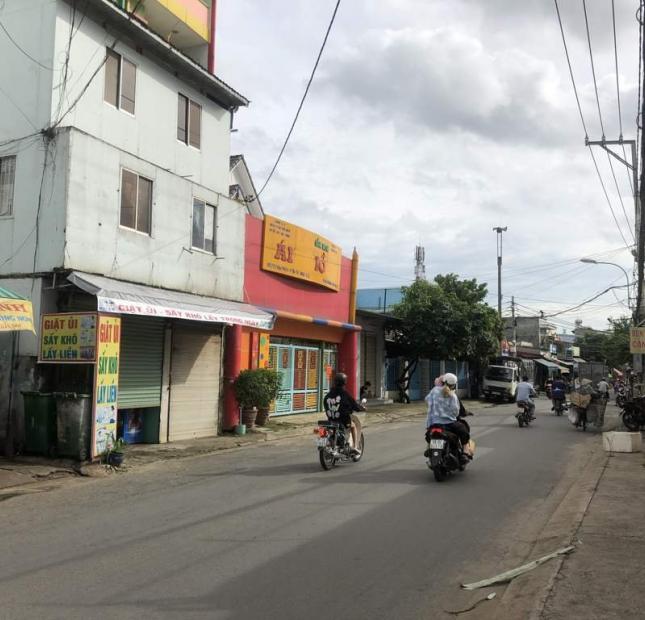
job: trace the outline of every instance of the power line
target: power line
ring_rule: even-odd
[[[625,244],[628,248],[630,245],[627,241],[625,237],[619,224],[612,205],[603,180],[595,157],[591,146],[589,146],[588,149],[594,164],[597,174],[599,180],[608,205],[615,223],[622,238]]]
[[[301,111],[313,80],[324,49],[325,47],[339,7],[341,0],[337,0],[336,4],[324,38],[316,60],[308,82],[292,123],[275,163],[263,185],[256,197],[260,196],[270,181],[284,153]]]
[[[12,36],[2,22],[0,22],[0,27],[7,37],[20,52],[33,62],[42,68],[49,71],[54,69],[45,65],[36,59],[32,56],[23,48],[22,48]]]
[[[603,141],[605,138],[605,133],[600,104],[596,78],[590,34],[587,10],[586,7],[586,0],[582,1],[585,20],[586,32],[591,63],[592,75],[599,118]]]
[[[643,20],[643,12],[645,8],[645,4],[644,0],[640,0],[640,3],[636,13],[636,18],[639,24],[639,38],[638,55],[639,59],[638,64],[638,93],[637,110],[636,123],[637,127],[636,138],[636,163],[635,163],[637,175],[640,173],[640,147],[641,121],[642,123],[641,114],[642,78],[641,80],[642,68],[642,48],[643,30],[645,26]]]

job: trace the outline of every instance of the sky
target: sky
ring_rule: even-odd
[[[594,151],[609,202],[595,170],[576,104],[553,0],[342,0],[309,95],[280,165],[260,198],[265,211],[327,236],[349,255],[355,245],[360,256],[359,288],[384,288],[412,283],[415,245],[425,246],[427,277],[450,272],[489,284],[489,304],[497,306],[496,237],[493,226],[505,226],[503,256],[503,308],[507,315],[514,295],[519,315],[552,314],[571,307],[610,287],[626,284],[625,274],[614,266],[579,263],[582,256],[620,264],[632,278],[634,205],[628,169],[615,160],[612,173],[606,153],[597,146]],[[244,153],[258,190],[264,183],[290,127],[337,0],[218,0],[216,73],[252,101],[236,114],[232,153]],[[618,139],[621,119],[625,139],[636,138],[639,44],[636,0],[615,0],[618,77],[621,111],[619,116],[611,0],[590,0],[586,2],[599,102],[595,94],[582,0],[559,0],[562,21],[589,139],[598,141],[602,135],[599,106],[606,139]],[[628,314],[625,288],[609,292],[579,309],[550,319],[562,330],[570,330],[577,318],[596,328],[605,328],[607,318]]]

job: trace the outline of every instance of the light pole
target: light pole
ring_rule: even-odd
[[[626,278],[628,306],[629,306],[631,310],[630,286],[630,282],[629,277],[626,271],[623,267],[618,264],[612,262],[600,261],[588,258],[581,258],[580,262],[588,264],[600,264],[611,265],[620,269],[624,274]]]
[[[507,227],[493,227],[493,231],[497,233],[497,255],[498,277],[498,313],[501,320],[502,314],[502,291],[501,280],[502,258],[502,234],[507,231]]]

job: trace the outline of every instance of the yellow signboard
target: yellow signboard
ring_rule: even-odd
[[[95,368],[94,395],[94,433],[93,456],[102,455],[112,446],[117,434],[117,413],[121,325],[121,318],[117,316],[98,315],[98,353]]]
[[[267,215],[264,220],[264,230],[262,256],[262,269],[268,271],[314,283],[336,291],[340,290],[341,265],[342,255],[340,247],[311,231],[301,228],[283,220]]]
[[[21,330],[34,331],[32,304],[30,301],[20,299],[6,298],[0,296],[0,331],[16,331]]]
[[[42,315],[39,352],[39,362],[50,363],[92,363],[96,360],[97,330],[97,313],[63,313],[61,314],[46,314]]]
[[[641,328],[632,327],[630,330],[630,353],[635,354],[645,354],[645,328]]]

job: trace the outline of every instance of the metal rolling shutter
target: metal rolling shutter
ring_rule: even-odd
[[[174,441],[215,435],[218,431],[221,335],[212,331],[212,327],[208,330],[197,327],[189,327],[176,324],[173,330],[173,340],[171,366],[169,440]]]
[[[122,315],[122,340],[121,345],[118,408],[122,409],[160,406],[161,400],[163,353],[164,331],[164,321],[161,319]]]

